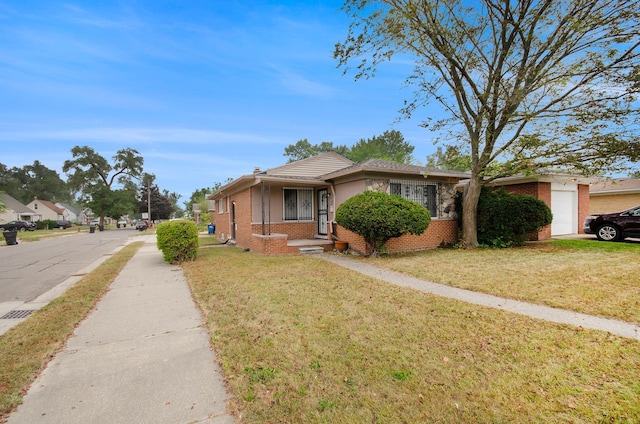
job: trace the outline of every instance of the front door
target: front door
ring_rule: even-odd
[[[318,201],[318,235],[327,235],[328,208],[328,193],[327,189],[322,189],[317,191]]]

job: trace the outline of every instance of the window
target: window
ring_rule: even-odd
[[[284,204],[284,220],[289,221],[308,221],[313,220],[313,189],[301,189],[285,188],[283,190]]]
[[[224,204],[223,199],[218,199],[218,213],[220,214],[224,213]]]
[[[415,181],[401,180],[391,180],[389,186],[391,195],[398,195],[408,200],[413,201],[422,205],[429,210],[432,217],[435,218],[438,216],[437,187],[436,183],[428,183]]]

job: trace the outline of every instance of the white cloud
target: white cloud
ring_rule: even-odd
[[[92,128],[61,130],[57,129],[48,130],[14,131],[0,131],[0,140],[15,141],[40,140],[89,141],[98,142],[123,143],[135,142],[140,143],[177,143],[207,144],[236,143],[259,144],[268,144],[282,142],[271,138],[251,133],[229,132],[210,130],[203,130],[184,128],[133,128],[121,127]]]

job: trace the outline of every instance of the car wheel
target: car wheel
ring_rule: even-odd
[[[620,231],[616,225],[610,224],[604,224],[597,228],[596,235],[598,240],[605,241],[616,241],[620,239]]]
[[[26,231],[26,228],[22,227],[23,228],[20,228],[21,233],[22,232]]]

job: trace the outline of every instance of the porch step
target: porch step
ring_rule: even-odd
[[[302,254],[310,254],[323,253],[325,249],[321,246],[308,246],[304,247],[300,247],[298,251]]]

